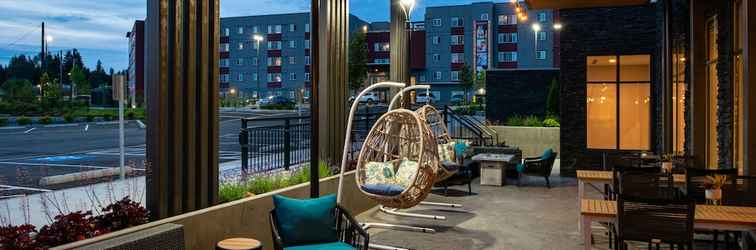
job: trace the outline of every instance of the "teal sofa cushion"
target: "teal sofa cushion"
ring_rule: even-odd
[[[524,173],[525,167],[526,166],[522,163],[519,163],[516,167],[516,171],[519,173]]]
[[[292,246],[308,244],[334,242],[338,241],[336,229],[336,220],[334,212],[336,205],[336,195],[329,195],[313,199],[295,199],[286,197],[279,195],[274,195],[273,199],[275,207],[275,214],[278,225],[279,233],[285,246]]]
[[[289,247],[285,247],[284,250],[352,250],[357,249],[352,246],[342,242],[331,242],[333,243],[328,243],[309,245],[295,246]]]
[[[553,150],[551,149],[546,149],[542,155],[540,159],[542,160],[546,160],[552,156],[553,154]]]

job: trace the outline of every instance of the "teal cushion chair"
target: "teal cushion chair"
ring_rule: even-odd
[[[270,225],[274,241],[274,250],[309,250],[332,249],[336,250],[359,249],[368,249],[369,236],[355,219],[344,209],[336,204],[336,195],[329,195],[313,199],[298,199],[290,198],[274,194],[273,199],[275,208],[269,213]]]
[[[522,162],[515,167],[519,175],[518,181],[518,185],[520,184],[520,180],[526,175],[539,176],[545,178],[547,187],[550,188],[550,184],[549,177],[551,174],[554,162],[558,154],[551,149],[546,149],[541,156],[524,158]]]

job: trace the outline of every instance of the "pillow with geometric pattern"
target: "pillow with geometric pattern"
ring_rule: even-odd
[[[365,174],[366,178],[364,184],[393,184],[394,180],[395,174],[393,166],[393,162],[368,162],[365,166]]]

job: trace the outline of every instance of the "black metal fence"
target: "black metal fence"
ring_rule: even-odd
[[[465,115],[457,114],[452,108],[445,106],[443,110],[444,121],[449,131],[450,137],[457,139],[471,140],[473,145],[492,146],[498,141],[498,134],[480,121],[474,118]]]
[[[310,161],[310,141],[311,129],[309,116],[297,116],[295,117],[271,118],[241,118],[241,127],[239,135],[239,143],[241,147],[241,159],[242,173],[258,173],[282,168],[287,170],[291,167]],[[355,152],[360,148],[362,142],[375,122],[385,111],[372,112],[368,109],[364,109],[354,117],[352,133],[352,149],[349,155],[352,159],[356,156]]]

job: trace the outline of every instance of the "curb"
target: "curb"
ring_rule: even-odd
[[[59,124],[45,125],[41,127],[48,128],[67,127],[76,127],[81,125],[81,123],[71,123],[67,124]]]
[[[45,186],[57,185],[87,180],[120,175],[120,167],[114,167],[112,168],[102,169],[59,175],[52,176],[48,176],[44,177],[39,180],[39,185],[44,187]],[[125,167],[126,176],[134,172],[134,168],[129,167]]]
[[[5,127],[0,127],[0,130],[4,130],[19,129],[25,129],[29,127],[26,126],[9,126]]]

